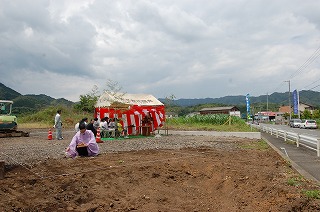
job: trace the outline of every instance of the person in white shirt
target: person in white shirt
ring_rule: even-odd
[[[55,122],[54,127],[56,130],[56,139],[60,140],[63,139],[62,134],[62,128],[61,113],[63,111],[59,110],[58,110],[56,115],[55,118]]]
[[[79,129],[79,124],[80,122],[84,122],[85,124],[85,126],[87,126],[88,118],[84,117],[86,118],[83,118],[82,120],[75,124],[75,132],[77,132],[81,129]]]
[[[96,130],[97,130],[100,125],[100,123],[98,118],[94,118],[94,120],[93,125]]]
[[[100,125],[102,137],[109,137],[109,130],[108,121],[108,117],[104,117],[101,121]]]

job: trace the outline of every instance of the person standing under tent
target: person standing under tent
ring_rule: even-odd
[[[55,123],[53,127],[56,129],[56,139],[61,140],[63,139],[62,134],[62,124],[61,115],[62,111],[60,110],[61,109],[57,110],[57,113],[55,117]]]
[[[147,135],[149,136],[152,131],[153,120],[151,115],[149,111],[148,113],[145,114],[145,116],[142,121],[143,133],[141,134]]]
[[[101,119],[100,127],[101,131],[101,137],[109,137],[109,132],[108,128],[109,130],[108,123],[108,117],[105,117]]]
[[[111,119],[113,118],[108,119],[110,120],[108,124],[109,136],[110,137],[115,137],[115,129],[116,127],[115,122],[115,118]]]

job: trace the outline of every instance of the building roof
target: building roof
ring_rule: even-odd
[[[276,116],[277,113],[276,112],[268,111],[260,111],[262,112],[257,112],[256,115],[269,116]]]
[[[112,105],[112,103],[117,102],[128,105],[148,106],[160,106],[165,105],[162,103],[152,95],[148,94],[137,94],[119,93],[115,93],[111,95],[110,93],[106,92],[100,96],[95,106],[96,107],[108,107]]]
[[[217,111],[226,110],[230,110],[234,109],[239,110],[237,107],[233,106],[228,106],[224,107],[219,107],[205,108],[204,108],[199,111]]]
[[[299,105],[305,105],[311,107],[315,107],[312,105],[307,103],[301,102],[300,101]]]
[[[290,111],[291,111],[289,106],[282,106],[279,108],[279,112],[290,113]]]

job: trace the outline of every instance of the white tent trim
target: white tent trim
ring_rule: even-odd
[[[120,93],[116,93],[112,95],[111,96],[108,92],[104,92],[99,98],[95,106],[96,108],[103,107],[107,107],[111,106],[112,103],[117,102],[130,105],[147,106],[156,106],[165,105],[162,103],[156,98],[152,95],[148,94],[136,94]]]

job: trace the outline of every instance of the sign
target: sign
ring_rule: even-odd
[[[294,114],[298,115],[299,113],[299,101],[298,94],[297,90],[294,90],[293,93],[293,110]]]
[[[250,101],[249,94],[247,94],[246,97],[246,102],[247,114],[247,118],[250,119]]]

